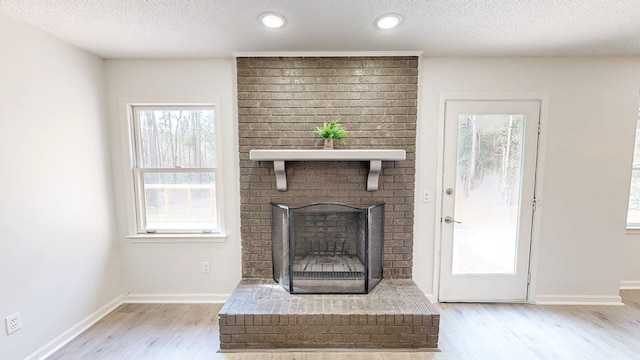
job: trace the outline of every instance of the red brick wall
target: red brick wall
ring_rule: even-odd
[[[418,57],[340,57],[336,58],[237,58],[237,73],[241,207],[242,265],[244,278],[268,278],[272,276],[269,202],[294,206],[317,202],[337,202],[359,206],[386,202],[384,278],[411,278],[413,243]],[[249,160],[249,149],[322,149],[322,141],[313,132],[316,126],[337,117],[349,132],[345,145],[337,143],[336,149],[404,149],[407,153],[406,161],[383,161],[378,191],[366,192],[366,182],[369,164],[365,162],[286,162],[288,191],[280,192],[276,188],[272,162],[258,162]]]

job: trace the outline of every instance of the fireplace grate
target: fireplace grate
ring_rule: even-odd
[[[364,279],[364,272],[342,271],[311,271],[294,271],[292,275],[294,279],[323,279],[338,280],[347,279],[360,280]]]

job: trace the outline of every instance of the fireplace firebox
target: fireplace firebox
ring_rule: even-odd
[[[378,204],[367,207],[359,207],[336,203],[318,203],[295,207],[271,203],[271,212],[273,277],[283,288],[293,294],[367,294],[383,279],[384,204]]]

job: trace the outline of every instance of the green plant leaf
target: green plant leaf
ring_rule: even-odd
[[[322,127],[315,127],[315,133],[319,136],[324,139],[334,139],[339,141],[344,144],[345,142],[344,138],[346,137],[348,133],[344,127],[339,123],[339,119],[335,119],[328,122],[323,123]]]

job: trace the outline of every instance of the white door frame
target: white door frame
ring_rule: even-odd
[[[444,93],[440,95],[438,118],[437,170],[436,175],[437,179],[436,186],[434,233],[433,286],[432,293],[435,301],[439,298],[442,239],[442,223],[440,219],[442,215],[443,179],[444,164],[443,159],[444,154],[445,106],[446,101],[462,100],[469,101],[478,100],[503,101],[516,100],[520,101],[527,100],[540,102],[540,125],[541,129],[538,139],[538,145],[537,164],[535,174],[535,196],[537,200],[536,209],[533,216],[531,245],[529,267],[529,272],[531,276],[526,302],[535,303],[537,291],[537,276],[540,236],[541,224],[540,220],[544,205],[543,184],[546,154],[546,141],[549,95],[544,93]]]

